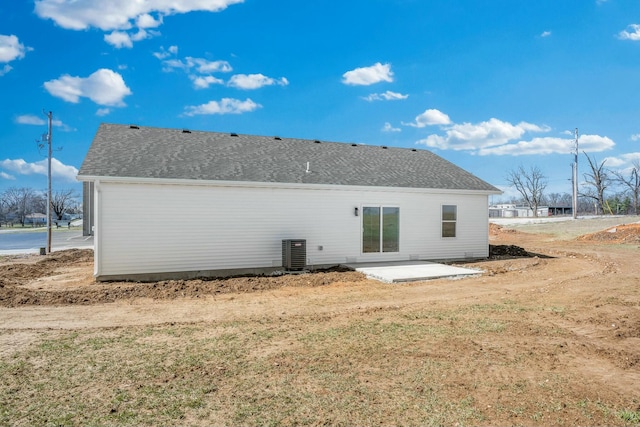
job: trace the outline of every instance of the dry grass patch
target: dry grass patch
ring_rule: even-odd
[[[77,425],[100,424],[137,425],[179,424],[198,425],[360,425],[383,424],[410,425],[465,425],[504,421],[510,424],[563,424],[567,417],[589,424],[633,423],[635,413],[627,410],[618,417],[607,403],[599,403],[597,390],[576,394],[570,385],[582,381],[573,373],[565,374],[554,366],[562,355],[562,344],[571,334],[555,327],[530,328],[526,319],[548,309],[524,306],[512,301],[494,304],[476,304],[448,309],[406,308],[375,309],[344,315],[251,320],[218,324],[166,325],[52,333],[0,362],[0,424],[25,425]],[[511,347],[493,344],[494,337],[507,333],[519,337]],[[537,373],[527,379],[519,375],[520,369],[537,363]]]

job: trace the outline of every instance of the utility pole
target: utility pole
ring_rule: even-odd
[[[578,185],[578,147],[579,139],[578,128],[575,128],[575,148],[572,178],[573,184],[573,198],[572,196],[573,204],[572,208],[573,214],[573,219],[577,219],[578,202],[577,198],[578,190],[577,191]]]
[[[47,115],[48,119],[48,132],[47,136],[48,152],[48,181],[47,204],[46,212],[47,220],[47,242],[46,253],[51,254],[52,227],[51,220],[51,210],[52,188],[52,174],[51,170],[52,154],[52,113],[50,110]]]

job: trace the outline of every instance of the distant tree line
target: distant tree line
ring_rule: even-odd
[[[47,199],[46,191],[38,191],[31,188],[23,187],[11,187],[0,194],[0,227],[8,225],[20,224],[24,227],[26,223],[33,223],[33,221],[29,221],[29,217],[35,214],[44,214],[46,223]],[[51,204],[51,217],[54,222],[63,220],[65,215],[82,214],[82,205],[78,193],[74,190],[66,189],[68,190],[58,190],[52,191]]]
[[[577,209],[577,214],[586,214],[590,213],[598,215],[609,214],[631,214],[638,215],[640,211],[639,203],[640,195],[640,160],[635,160],[630,168],[622,170],[614,170],[605,167],[606,160],[599,163],[584,152],[589,168],[583,175],[584,180],[581,184],[578,192]],[[573,195],[569,193],[545,193],[548,181],[546,177],[537,166],[533,166],[528,169],[520,166],[507,172],[506,179],[510,186],[514,187],[520,195],[520,199],[503,201],[500,203],[513,203],[528,206],[537,217],[539,206],[572,207]]]

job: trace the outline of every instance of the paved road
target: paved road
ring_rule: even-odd
[[[39,253],[40,247],[46,247],[47,239],[47,233],[45,228],[40,230],[26,231],[0,230],[0,255],[27,253]],[[52,234],[52,251],[76,248],[88,248],[93,249],[93,236],[83,236],[81,230],[54,230]]]

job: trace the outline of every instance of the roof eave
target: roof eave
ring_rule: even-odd
[[[294,189],[329,190],[356,191],[365,191],[369,192],[378,191],[387,191],[396,192],[400,190],[407,192],[423,193],[496,195],[502,194],[501,190],[464,189],[423,188],[413,187],[373,186],[329,184],[293,183],[275,182],[241,181],[206,180],[167,178],[118,177],[108,176],[78,175],[77,180],[84,182],[96,182],[128,184],[145,184],[168,185],[199,186],[235,187],[254,188],[271,188]]]

